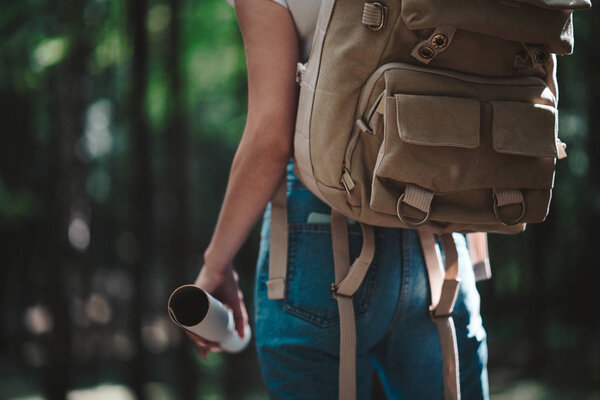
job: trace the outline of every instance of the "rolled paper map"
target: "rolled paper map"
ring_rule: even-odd
[[[175,324],[209,341],[217,342],[224,351],[234,353],[241,351],[248,345],[251,337],[251,329],[247,323],[244,328],[244,335],[241,339],[236,330],[232,311],[222,303],[207,292],[196,285],[187,284],[175,289],[168,299],[168,312],[171,319]]]

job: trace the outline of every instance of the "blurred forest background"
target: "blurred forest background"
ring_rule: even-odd
[[[223,0],[60,0],[0,1],[0,118],[4,121],[0,141],[0,399],[266,399],[253,347],[239,355],[211,354],[205,363],[168,318],[165,305],[171,289],[195,279],[217,215],[232,157],[244,126],[247,99],[244,52],[233,9]],[[488,332],[490,352],[489,370],[493,399],[600,399],[599,273],[598,247],[600,216],[600,9],[575,14],[576,40],[575,55],[558,58],[561,105],[560,135],[568,145],[569,157],[559,163],[549,221],[514,237],[494,235],[490,239],[494,279],[481,283],[482,311]],[[252,306],[252,288],[258,240],[258,226],[236,260],[248,308]]]

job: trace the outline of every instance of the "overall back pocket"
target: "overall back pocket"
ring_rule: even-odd
[[[325,327],[337,324],[339,320],[337,301],[333,297],[330,287],[335,278],[330,224],[311,223],[290,224],[287,289],[284,306],[284,310],[317,325]],[[353,300],[356,316],[362,314],[366,311],[373,294],[378,268],[379,259],[378,255],[381,239],[380,234],[376,232],[375,236],[376,246],[375,257],[361,285],[355,294]],[[358,224],[349,225],[349,237],[350,259],[354,260],[360,252],[362,244],[362,234]]]

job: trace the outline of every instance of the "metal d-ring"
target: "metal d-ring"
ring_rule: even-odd
[[[380,2],[373,2],[371,4],[379,9],[381,14],[381,17],[379,25],[367,25],[368,29],[372,31],[378,31],[382,29],[384,27],[385,23],[386,16],[387,10],[387,6]]]
[[[402,193],[399,197],[397,203],[396,209],[397,213],[397,215],[399,218],[405,225],[410,226],[416,227],[422,225],[429,220],[431,212],[431,209],[429,209],[423,219],[419,221],[415,222],[408,221],[402,214],[401,209],[402,203],[406,193]]]
[[[494,213],[498,220],[503,224],[509,226],[515,225],[519,223],[520,223],[524,216],[526,211],[526,206],[524,200],[523,198],[520,203],[521,207],[521,213],[518,218],[514,219],[516,220],[508,221],[502,218],[499,210],[500,206],[498,206],[498,200],[496,196],[494,199],[493,207]]]

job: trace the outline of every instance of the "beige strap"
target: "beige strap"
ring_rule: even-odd
[[[361,119],[357,119],[355,123],[357,127],[362,133],[370,135],[374,135],[374,133],[370,126]]]
[[[496,188],[492,191],[494,191],[494,196],[497,202],[497,206],[500,207],[513,204],[520,204],[524,203],[524,198],[521,190],[517,189],[504,189]]]
[[[451,317],[439,317],[434,319],[439,334],[442,350],[443,366],[444,388],[444,400],[460,400],[461,396],[460,391],[460,386],[458,366],[459,366],[458,353],[456,334],[453,318]]]
[[[452,313],[458,293],[459,280],[458,275],[458,257],[452,233],[441,235],[442,247],[444,251],[445,265],[445,271],[442,276],[441,261],[441,255],[436,245],[434,236],[432,232],[419,231],[419,235],[429,278],[431,297],[430,313],[432,319],[436,324],[440,338],[442,352],[443,366],[444,391],[446,400],[460,400],[460,391],[458,350],[455,329],[452,317]]]
[[[560,160],[563,159],[567,157],[566,149],[567,145],[558,138],[556,138],[557,151],[558,157],[556,157]]]
[[[430,309],[437,307],[441,294],[441,290],[443,279],[445,273],[442,268],[441,259],[441,254],[437,245],[436,247],[435,236],[431,232],[418,230],[418,232],[422,249],[424,255],[425,263],[427,267],[431,296],[431,304]]]
[[[375,251],[375,242],[374,231],[372,226],[361,223],[360,224],[363,236],[363,242],[361,252],[357,258],[350,267],[349,271],[343,280],[335,285],[337,289],[336,294],[346,296],[353,296],[360,286],[373,260]]]
[[[285,289],[287,266],[288,236],[287,205],[287,197],[286,193],[287,185],[287,175],[285,172],[283,178],[278,187],[271,201],[271,212],[269,270],[269,279],[266,283],[268,288],[268,299],[283,299],[285,295]]]
[[[456,28],[448,26],[444,26],[442,27],[438,27],[428,36],[416,45],[411,51],[411,55],[418,60],[426,64],[427,64],[432,60],[440,53],[447,49],[456,31]]]
[[[363,243],[361,253],[350,267],[349,262],[349,252],[347,218],[332,208],[331,215],[331,227],[335,274],[335,281],[332,285],[332,292],[338,304],[340,327],[340,355],[339,378],[339,400],[352,400],[356,398],[356,331],[352,296],[358,289],[366,274],[374,256],[375,246],[374,231],[372,227],[361,223],[361,227],[363,234]]]
[[[355,366],[356,352],[356,332],[352,297],[340,295],[335,295],[338,304],[340,331],[339,400],[354,400],[356,397],[356,370]],[[346,275],[349,269],[349,250],[347,220],[342,214],[332,209],[331,214],[331,228],[335,275],[335,282],[332,286],[332,292]]]
[[[474,232],[466,235],[468,247],[476,281],[486,280],[492,278],[490,262],[487,237],[487,233],[483,232]]]
[[[434,316],[444,316],[451,315],[458,293],[458,287],[460,280],[458,277],[458,256],[455,243],[452,234],[449,233],[440,235],[445,261],[445,274],[439,301],[434,310]]]
[[[405,186],[404,196],[402,201],[410,206],[416,208],[425,213],[429,212],[431,207],[431,203],[434,197],[434,193],[415,184],[410,183]]]

